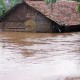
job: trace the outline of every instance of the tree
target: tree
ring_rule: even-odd
[[[1,5],[4,10],[6,8],[5,4],[3,0],[0,0],[0,7]]]
[[[0,17],[3,13],[5,9],[6,11],[6,6],[3,0],[0,0]]]
[[[22,0],[7,0],[9,2],[7,3],[6,4],[6,0],[1,0],[0,1],[0,16],[1,16],[7,11],[13,7],[17,4],[22,2]]]

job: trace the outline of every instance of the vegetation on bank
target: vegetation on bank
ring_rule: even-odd
[[[0,0],[0,16],[1,16],[10,9],[17,4],[22,2],[22,0]]]

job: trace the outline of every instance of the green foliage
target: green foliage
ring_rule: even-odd
[[[2,16],[4,12],[5,9],[6,11],[6,6],[3,0],[0,0],[0,16]]]
[[[1,17],[4,13],[5,12],[7,11],[13,7],[17,4],[22,2],[22,0],[9,0],[9,6],[7,7],[8,4],[4,4],[6,3],[4,1],[6,0],[0,0],[0,15]]]
[[[78,11],[80,14],[80,3],[78,6]],[[80,2],[80,0],[75,0],[78,2]]]
[[[47,3],[46,4],[52,3],[56,3],[56,0],[43,0]]]
[[[78,2],[80,2],[80,0],[75,0]]]
[[[6,8],[5,4],[3,0],[0,0],[0,8],[1,6],[4,10]]]
[[[11,0],[10,7],[11,8],[16,4],[16,0]]]
[[[17,4],[22,2],[22,0],[11,0],[10,5],[10,7],[12,7]]]
[[[21,3],[23,1],[21,0],[16,0],[16,3]]]
[[[2,14],[2,10],[0,8],[0,17]]]
[[[78,7],[78,11],[80,14],[80,3]]]

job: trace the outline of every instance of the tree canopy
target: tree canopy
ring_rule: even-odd
[[[2,16],[6,11],[10,9],[17,4],[22,2],[22,0],[0,0],[0,16]],[[5,2],[8,1],[7,3]],[[8,7],[7,8],[7,6],[8,6]]]

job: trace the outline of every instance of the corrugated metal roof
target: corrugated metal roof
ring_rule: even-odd
[[[79,25],[80,23],[80,13],[78,13],[77,9],[79,2],[73,1],[61,1],[53,4],[52,6],[53,6],[51,10],[50,4],[47,4],[43,1],[29,1],[25,0],[26,4],[27,4],[34,8],[43,14],[50,19],[56,22],[60,25],[68,25],[66,26],[75,25]]]

